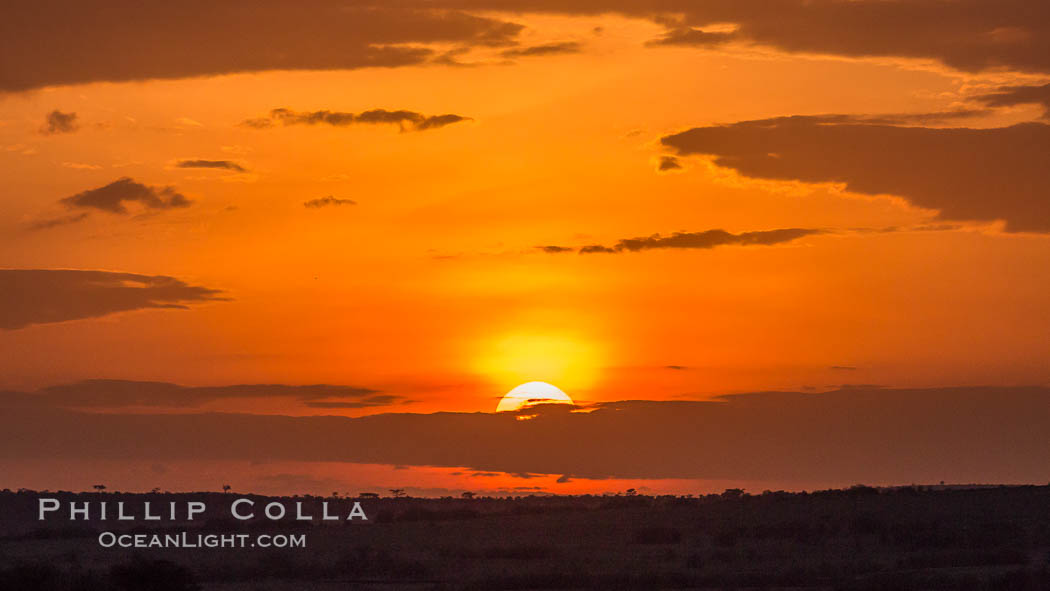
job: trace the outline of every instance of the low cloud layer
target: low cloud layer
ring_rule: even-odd
[[[1050,124],[1028,123],[989,129],[915,127],[876,123],[869,119],[841,115],[785,117],[695,128],[661,138],[662,144],[682,155],[705,155],[713,157],[714,163],[752,178],[823,183],[843,183],[849,191],[871,195],[893,195],[905,198],[916,206],[937,210],[942,219],[961,221],[1005,221],[1007,231],[1050,232],[1050,174]]]
[[[226,160],[187,159],[178,161],[175,166],[179,168],[198,169],[217,169],[230,170],[236,172],[247,172],[247,169],[234,161]]]
[[[27,393],[0,394],[0,458],[67,460],[106,459],[163,461],[180,460],[335,461],[397,465],[462,467],[479,472],[570,475],[580,478],[691,478],[855,483],[992,482],[1046,482],[1046,459],[1050,453],[1050,388],[948,388],[905,390],[854,387],[818,394],[788,392],[735,395],[711,402],[622,402],[597,404],[589,413],[573,412],[565,405],[527,411],[535,417],[522,422],[516,413],[379,414],[359,418],[266,416],[235,414],[86,414],[26,403]]]
[[[325,197],[309,200],[303,203],[304,207],[313,209],[317,209],[325,207],[336,207],[346,205],[356,205],[356,201],[349,199],[341,199],[330,195]]]
[[[172,309],[186,309],[191,304],[223,299],[219,290],[190,285],[175,278],[103,271],[27,269],[0,269],[0,329],[8,330],[19,329],[32,325],[99,317],[126,311],[155,308]]]
[[[65,113],[59,110],[53,110],[46,116],[44,125],[41,129],[41,133],[48,135],[68,133],[74,133],[79,127],[77,120],[77,115],[75,112]]]
[[[656,249],[710,249],[721,246],[733,245],[738,246],[769,246],[791,242],[802,237],[826,233],[819,229],[789,228],[747,232],[735,234],[720,229],[716,229],[699,232],[677,232],[669,235],[653,234],[649,236],[622,239],[612,246],[596,244],[576,248],[553,245],[536,247],[545,253],[554,254],[576,251],[580,254],[593,254],[602,253],[611,254]]]
[[[439,128],[455,123],[470,120],[470,118],[454,114],[448,114],[428,116],[414,111],[377,109],[356,113],[322,110],[307,112],[298,112],[285,108],[279,108],[271,111],[268,117],[244,120],[243,125],[258,129],[265,129],[278,125],[328,125],[336,127],[365,124],[393,124],[398,126],[401,131],[420,131]]]

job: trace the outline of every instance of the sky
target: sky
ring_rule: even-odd
[[[648,491],[688,494],[741,485],[753,490],[931,481],[1046,482],[1050,396],[1050,7],[1020,0],[852,1],[403,0],[396,2],[187,2],[159,5],[111,1],[17,3],[0,25],[0,401],[5,408],[4,487],[88,489],[98,477],[126,490],[235,488],[268,492],[405,489],[416,494]],[[529,381],[549,381],[576,401],[579,409],[493,414],[504,392]]]

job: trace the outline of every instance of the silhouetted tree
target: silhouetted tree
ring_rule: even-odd
[[[397,489],[389,489],[390,492],[394,498],[401,498],[405,496],[405,490],[400,488],[395,488]]]
[[[103,484],[96,484],[91,487],[100,492],[100,493],[106,489],[106,486]]]
[[[462,493],[462,498],[467,499],[473,499],[475,495],[475,493],[467,491]]]
[[[229,493],[232,489],[231,485],[227,484],[223,484],[222,489],[224,493]]]

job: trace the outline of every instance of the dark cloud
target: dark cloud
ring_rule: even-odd
[[[617,251],[613,248],[608,247],[601,245],[593,244],[595,245],[587,245],[580,248],[578,252],[581,254],[608,253],[616,253]]]
[[[656,234],[645,237],[622,239],[611,247],[597,244],[584,246],[578,249],[579,254],[634,252],[653,249],[709,249],[726,245],[749,246],[755,245],[768,246],[790,242],[806,236],[821,234],[826,230],[797,228],[788,228],[760,231],[746,232],[735,234],[719,229],[696,232],[677,232],[667,236]],[[536,247],[548,253],[560,253],[572,249],[568,247],[554,246]]]
[[[424,117],[420,120],[412,122],[416,130],[423,130],[443,127],[454,123],[473,120],[471,118],[453,114],[445,114],[441,115]]]
[[[125,203],[136,203],[145,209],[159,210],[188,207],[192,202],[172,187],[153,187],[138,183],[127,176],[102,187],[87,190],[59,201],[68,208],[93,209],[116,214],[128,214]]]
[[[643,3],[632,0],[444,0],[443,5],[457,8],[598,15],[612,13],[648,19],[664,25],[668,31],[652,44],[716,47],[731,43],[772,48],[783,52],[854,57],[899,57],[936,61],[959,70],[972,72],[1002,68],[1015,71],[1050,72],[1050,4],[1025,0],[917,0],[780,0],[773,2],[758,0],[652,0]]]
[[[554,245],[538,246],[534,248],[546,253],[555,254],[575,251],[581,254],[612,254],[653,249],[709,249],[721,246],[770,246],[790,242],[806,236],[829,234],[845,235],[852,234],[877,234],[888,233],[956,231],[965,227],[958,224],[928,224],[913,226],[895,226],[875,228],[822,229],[810,228],[791,228],[745,232],[735,234],[719,229],[696,232],[678,232],[665,236],[657,233],[646,237],[622,239],[611,246],[596,244],[587,245],[578,248]],[[672,369],[678,366],[665,366]]]
[[[258,118],[253,118],[247,119],[241,122],[241,125],[256,129],[266,129],[274,127],[274,120],[268,117],[260,117]]]
[[[852,366],[834,365],[828,368],[832,370],[849,371],[853,371],[859,368]]]
[[[712,47],[730,43],[770,47],[784,52],[859,57],[896,57],[935,60],[953,68],[973,72],[998,68],[1036,72],[1050,72],[1050,4],[1025,0],[943,0],[909,1],[863,0],[783,0],[771,3],[759,0],[656,0],[642,3],[625,0],[462,0],[454,6],[597,14],[613,12],[654,20],[667,26],[667,33],[654,44]]]
[[[1039,86],[1013,86],[1001,87],[994,92],[978,96],[976,100],[990,107],[1009,107],[1027,104],[1037,104],[1042,106],[1044,110],[1044,118],[1050,119],[1050,84]]]
[[[674,45],[714,46],[738,39],[737,33],[727,32],[708,32],[687,27],[670,28],[662,37],[646,43],[651,46]]]
[[[657,169],[662,172],[675,170],[679,170],[683,168],[677,158],[673,156],[665,156],[660,157]]]
[[[364,123],[375,123],[386,120],[382,122],[399,122],[394,118],[397,114],[404,113],[406,117],[411,112],[405,111],[396,111],[378,110],[368,111],[371,115],[366,119],[358,121],[358,116],[353,113],[322,110],[310,112],[296,112],[286,108],[278,108],[272,110],[270,114],[271,119],[286,125],[301,124],[313,125],[318,124],[326,124],[334,126],[344,126],[352,124],[356,121]]]
[[[513,45],[523,26],[502,20],[472,15],[428,2],[386,3],[358,0],[337,3],[324,0],[303,0],[292,7],[278,0],[147,2],[120,0],[88,3],[65,0],[44,0],[34,3],[16,3],[6,6],[0,29],[0,91],[19,91],[55,85],[110,81],[181,78],[272,70],[324,70],[406,66],[426,63],[434,54],[429,44],[498,47]]]
[[[59,110],[52,110],[46,117],[44,126],[41,129],[41,133],[48,135],[75,132],[79,127],[77,121],[77,115],[75,112],[65,113]]]
[[[500,54],[504,57],[512,58],[519,57],[544,56],[550,55],[578,53],[582,51],[582,47],[580,43],[576,42],[561,42],[518,48],[507,49]]]
[[[897,195],[920,207],[938,210],[941,219],[963,221],[1005,221],[1008,231],[1050,232],[1050,174],[1050,125],[1035,122],[990,129],[912,127],[867,122],[861,118],[845,116],[795,116],[695,128],[660,139],[663,145],[683,155],[697,154],[712,156],[715,163],[748,177],[764,179],[843,183],[849,191],[872,195]]]
[[[959,109],[950,111],[910,113],[895,113],[871,115],[845,114],[828,114],[813,116],[809,116],[813,121],[822,124],[847,124],[851,123],[862,124],[893,125],[915,125],[936,126],[963,119],[976,117],[989,114],[989,109]],[[782,119],[796,119],[794,118],[778,118]]]
[[[176,167],[181,168],[186,168],[197,169],[201,168],[208,169],[223,169],[238,172],[247,172],[247,169],[235,162],[228,160],[214,160],[192,159],[181,160],[176,163]]]
[[[556,483],[568,483],[572,481],[571,475],[567,474],[562,474],[556,481]]]
[[[788,0],[771,4],[765,2],[730,0],[716,0],[700,4],[690,3],[681,22],[661,41],[669,43],[710,45],[733,42],[770,46],[783,51],[859,57],[896,57],[932,59],[962,71],[978,71],[1002,67],[1019,70],[1050,72],[1050,5],[1019,0],[1006,0],[990,3],[983,0],[935,0],[920,2],[869,0],[846,2],[838,0]],[[731,22],[737,29],[727,33],[701,33],[696,29]]]
[[[667,369],[679,371],[687,370],[688,368],[689,367],[678,365],[667,365],[663,368]]]
[[[60,84],[190,77],[271,70],[324,70],[420,65],[439,57],[433,48],[440,45],[445,56],[449,47],[509,47],[516,44],[522,25],[498,19],[470,14],[463,11],[542,12],[578,15],[615,13],[662,23],[668,31],[651,44],[716,47],[731,43],[769,47],[785,52],[856,57],[896,57],[934,60],[960,70],[973,72],[1001,68],[1018,71],[1050,73],[1050,4],[1028,0],[954,0],[900,1],[870,0],[785,0],[774,3],[756,0],[655,0],[648,2],[622,0],[418,0],[398,2],[303,0],[292,10],[278,0],[211,2],[205,0],[159,3],[116,0],[88,3],[65,0],[10,5],[0,26],[0,90],[18,91]]]
[[[26,396],[37,404],[58,408],[95,408],[118,409],[122,407],[146,407],[191,408],[222,400],[262,398],[280,398],[298,401],[308,406],[320,408],[362,408],[388,405],[400,397],[389,395],[377,395],[375,390],[359,387],[320,384],[316,385],[253,384],[221,386],[191,387],[168,383],[101,379],[96,379],[46,388]]]
[[[811,229],[791,228],[733,234],[722,230],[710,230],[702,232],[677,232],[669,236],[654,234],[650,236],[620,240],[615,246],[615,250],[636,252],[641,250],[674,248],[683,249],[708,249],[724,245],[761,245],[768,246],[792,241],[802,237],[823,233],[823,230]]]
[[[36,324],[60,322],[78,319],[99,317],[119,312],[149,308],[186,309],[189,304],[223,299],[218,290],[192,285],[171,277],[82,270],[0,269],[0,329],[13,330]]]
[[[330,195],[325,197],[310,200],[303,203],[304,207],[309,208],[319,208],[331,206],[352,205],[357,205],[355,200],[336,198]]]
[[[428,116],[413,111],[399,110],[374,109],[355,114],[356,113],[322,110],[307,112],[298,112],[285,108],[278,108],[271,111],[269,118],[257,118],[245,120],[241,124],[257,129],[267,129],[279,123],[283,125],[315,125],[322,124],[340,127],[358,124],[397,124],[401,131],[420,131],[439,128],[458,122],[471,120],[470,118],[452,114]]]
[[[716,401],[640,401],[597,404],[591,412],[543,413],[521,422],[514,413],[379,414],[358,418],[330,417],[293,417],[211,413],[154,415],[74,412],[24,404],[25,394],[0,396],[0,458],[68,460],[114,459],[164,462],[187,459],[269,461],[334,461],[396,465],[461,467],[478,472],[570,475],[574,478],[689,478],[794,481],[800,483],[900,483],[940,481],[977,482],[1046,482],[1047,434],[1050,430],[1050,388],[947,388],[904,390],[855,387],[824,393],[774,392],[728,396]]]

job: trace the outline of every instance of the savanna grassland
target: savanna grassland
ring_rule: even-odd
[[[1050,589],[1050,486],[978,488],[918,487],[883,489],[859,487],[806,493],[767,492],[753,496],[738,490],[700,497],[605,496],[425,499],[403,498],[327,499],[343,517],[353,502],[360,501],[369,521],[235,520],[228,514],[229,503],[242,495],[215,493],[157,494],[1,492],[0,588],[7,590],[139,590],[428,589],[793,589],[870,591],[903,589],[1032,591]],[[98,541],[101,531],[149,535],[177,531],[205,534],[305,534],[306,548],[103,548]],[[124,502],[132,508],[149,499],[155,506],[198,501],[207,504],[206,518],[151,521],[69,521],[68,502]],[[257,509],[274,500],[292,508],[297,500],[317,516],[320,497],[249,497]],[[57,498],[64,507],[43,521],[37,520],[39,498]]]

